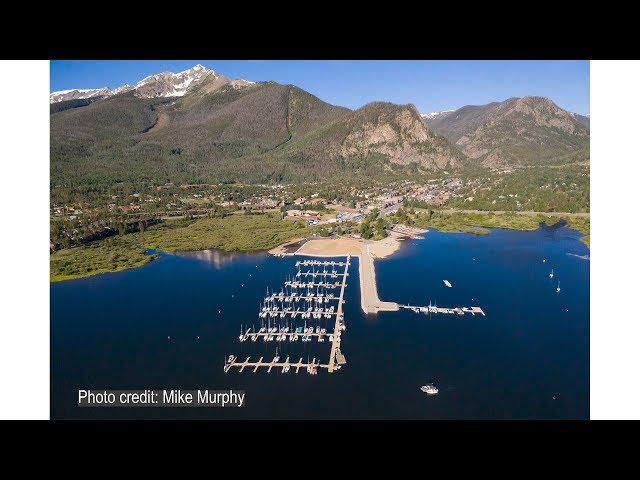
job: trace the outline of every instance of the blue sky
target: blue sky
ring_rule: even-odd
[[[255,81],[273,80],[285,84],[294,84],[330,103],[355,109],[374,100],[388,101],[401,104],[412,103],[423,113],[458,108],[465,105],[475,105],[527,95],[546,96],[566,110],[583,114],[589,114],[589,61],[368,61],[232,60],[181,60],[177,61],[51,61],[51,91],[79,88],[115,87],[127,83],[134,83],[146,76],[164,71],[178,72],[199,63],[231,78],[243,78]]]

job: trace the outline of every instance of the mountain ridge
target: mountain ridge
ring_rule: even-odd
[[[125,84],[115,88],[105,87],[93,89],[73,89],[50,92],[50,104],[71,100],[87,99],[97,97],[102,98],[109,97],[134,90],[136,96],[143,98],[174,97],[183,96],[207,80],[218,80],[220,84],[231,84],[235,87],[240,88],[255,83],[243,79],[233,80],[217,73],[213,70],[198,64],[189,69],[176,73],[166,71],[148,76],[139,81],[135,85]]]
[[[92,97],[77,98],[77,92],[51,103],[51,154],[52,178],[59,184],[81,184],[139,178],[151,181],[172,181],[177,178],[192,181],[283,181],[314,180],[353,173],[369,177],[482,167],[497,168],[507,165],[566,160],[581,151],[588,153],[588,130],[573,116],[546,99],[539,97],[514,98],[481,106],[466,106],[456,110],[420,114],[413,104],[399,105],[387,102],[372,102],[354,110],[330,104],[294,85],[231,79],[199,64],[180,73],[165,72],[145,77],[134,85],[125,85]]]
[[[470,159],[480,162],[484,167],[499,168],[509,165],[556,162],[564,162],[575,156],[588,156],[589,129],[571,113],[559,107],[551,100],[544,97],[526,96],[521,98],[515,97],[499,102],[494,102],[484,105],[465,106],[452,112],[422,119],[428,126],[445,137],[460,148]]]

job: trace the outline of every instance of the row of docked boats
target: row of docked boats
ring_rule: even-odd
[[[293,327],[262,327],[255,333],[252,328],[247,329],[246,332],[241,332],[239,336],[239,341],[244,342],[248,340],[255,342],[261,337],[265,343],[272,341],[281,342],[286,341],[295,342],[299,340],[303,342],[310,342],[314,336],[318,338],[318,342],[324,342],[326,336],[329,342],[333,341],[333,334],[327,333],[327,329],[319,326],[313,327],[307,327],[305,323],[305,326]]]
[[[262,308],[258,314],[258,317],[262,319],[269,318],[285,318],[287,315],[294,319],[298,317],[305,319],[311,318],[318,319],[325,318],[329,319],[336,313],[335,306],[325,307],[313,306],[309,306],[305,308],[297,308],[295,309],[291,306],[271,304],[267,303]]]
[[[322,280],[318,282],[310,281],[308,282],[304,281],[290,280],[286,280],[285,283],[285,287],[289,287],[293,289],[302,288],[306,288],[321,287],[329,289],[341,288],[341,282],[337,281],[331,282]]]
[[[472,315],[479,314],[485,316],[484,311],[479,307],[456,307],[452,308],[442,307],[438,307],[430,302],[428,306],[400,305],[401,308],[407,309],[412,311],[415,313],[419,313],[428,314],[432,313],[437,314],[451,314],[464,315],[468,313]]]
[[[319,303],[329,302],[329,301],[338,299],[333,292],[320,292],[317,288],[315,292],[309,287],[306,293],[292,292],[290,295],[283,292],[269,294],[265,297],[265,301],[272,301],[276,300],[288,302],[295,302],[314,299]]]
[[[295,266],[299,268],[301,266],[330,266],[334,267],[335,266],[342,267],[346,266],[346,262],[340,261],[332,261],[310,260],[302,260],[296,262]]]

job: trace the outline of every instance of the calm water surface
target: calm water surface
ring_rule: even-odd
[[[357,258],[353,263],[346,293],[345,317],[347,326],[341,346],[348,363],[337,373],[301,374],[222,372],[225,354],[273,357],[277,342],[237,342],[241,324],[258,323],[257,312],[267,287],[278,292],[286,277],[294,272],[296,257],[277,258],[264,254],[224,254],[210,251],[186,255],[163,255],[143,268],[71,281],[51,284],[51,418],[122,418],[301,419],[318,418],[373,419],[521,419],[589,418],[589,252],[573,229],[547,227],[531,232],[496,230],[485,236],[428,232],[423,240],[408,240],[394,256],[375,262],[380,297],[384,300],[423,305],[433,302],[440,306],[481,306],[488,316],[426,315],[404,311],[365,316],[360,310]],[[180,388],[245,389],[247,408],[237,409],[205,408],[170,409],[166,408],[94,409],[75,407],[78,388],[111,389]],[[283,343],[279,354],[327,361],[330,344]],[[441,389],[438,396],[426,397],[418,388],[431,381]],[[451,281],[453,288],[444,287],[443,278]],[[559,279],[562,292],[554,291]],[[547,278],[552,267],[556,277]]]

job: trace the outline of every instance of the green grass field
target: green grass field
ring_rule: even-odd
[[[186,221],[170,222],[153,227],[144,232],[131,234],[137,241],[153,249],[172,252],[218,249],[228,251],[252,251],[267,250],[296,237],[307,235],[311,230],[304,221],[282,220],[280,213],[252,214],[251,215],[239,214],[232,215],[221,218],[204,218],[193,221]]]

